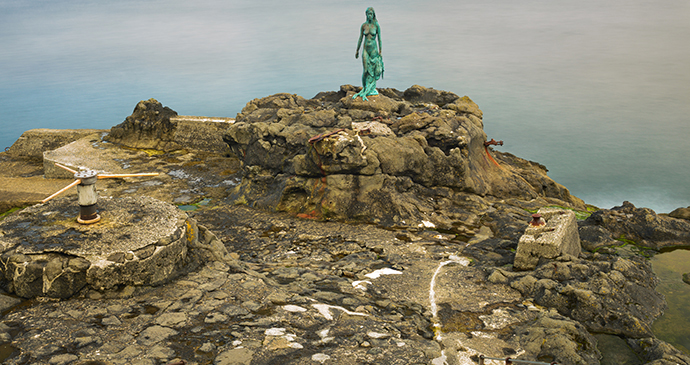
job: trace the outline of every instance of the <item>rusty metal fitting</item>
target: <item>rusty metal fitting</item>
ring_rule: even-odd
[[[503,145],[503,141],[496,141],[496,140],[492,138],[490,141],[485,141],[484,144],[485,147],[491,145]]]
[[[310,144],[314,144],[312,143],[318,142],[324,139],[325,138],[338,133],[342,131],[344,131],[345,130],[341,128],[327,133],[319,134],[309,139],[308,142]]]
[[[531,227],[537,227],[545,225],[546,223],[542,217],[542,215],[538,213],[534,213],[536,214],[532,214],[532,221],[528,222]]]

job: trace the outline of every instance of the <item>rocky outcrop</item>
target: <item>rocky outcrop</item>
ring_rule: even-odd
[[[132,148],[157,150],[167,152],[183,149],[188,149],[224,153],[227,148],[221,137],[223,133],[234,120],[230,118],[218,117],[178,116],[176,112],[167,107],[163,107],[161,103],[154,99],[138,102],[131,116],[127,117],[123,123],[113,127],[104,139],[108,141],[120,144]]]
[[[387,156],[375,155],[380,165],[370,164],[368,153],[376,147],[369,139],[411,137],[429,132],[393,126],[407,115],[433,117],[446,109],[476,117],[482,112],[449,93],[415,87],[407,91],[379,90],[387,99],[375,97],[357,109],[346,99],[334,115],[345,113],[352,121],[349,129],[324,136],[340,128],[307,126],[323,136],[309,144],[311,129],[304,133],[304,175],[284,173],[282,157],[270,153],[248,166],[238,175],[239,159],[219,152],[203,152],[193,149],[165,153],[137,150],[86,138],[81,149],[64,149],[59,162],[70,155],[88,156],[94,168],[104,168],[106,160],[119,165],[111,173],[160,171],[160,176],[143,179],[99,179],[98,192],[115,198],[102,197],[100,224],[108,223],[108,200],[152,198],[186,204],[182,209],[194,209],[181,224],[198,233],[198,240],[187,243],[187,266],[181,266],[175,280],[138,286],[136,268],[151,250],[149,243],[132,249],[117,249],[102,258],[113,269],[99,274],[101,284],[90,286],[89,281],[68,300],[37,298],[5,312],[0,321],[0,344],[7,350],[0,361],[7,364],[88,362],[145,364],[182,362],[226,364],[245,360],[255,364],[360,362],[382,364],[477,363],[479,355],[571,364],[598,364],[599,353],[589,332],[607,333],[629,344],[647,361],[656,364],[690,364],[670,345],[650,337],[648,327],[664,305],[654,288],[656,281],[644,260],[618,257],[613,249],[541,261],[533,271],[512,271],[518,242],[533,212],[548,205],[568,206],[565,191],[547,177],[544,166],[489,149],[484,151],[488,165],[519,177],[534,189],[535,198],[499,193],[480,195],[467,188],[441,185],[423,170],[388,162],[389,168],[407,172],[402,177],[381,173]],[[15,232],[1,225],[5,242],[13,234],[43,252],[20,252],[32,261],[18,256],[9,264],[10,251],[1,261],[14,269],[32,266],[28,272],[52,282],[50,289],[58,289],[64,277],[84,275],[81,268],[94,262],[76,252],[56,251],[51,245],[69,247],[80,237],[92,239],[97,250],[110,241],[76,224],[75,198],[66,194],[49,203],[36,215],[41,224],[12,220],[24,213],[13,213],[5,219]],[[366,219],[408,208],[419,220],[400,218],[395,227],[304,219],[249,208],[241,202],[269,208],[272,197],[284,203],[308,201],[295,190],[296,199],[280,199],[284,191],[257,188],[286,185],[285,176],[301,180],[307,192],[333,189],[337,182],[344,189],[363,189],[353,181],[382,178],[381,190],[397,199],[371,208],[357,201],[350,212]],[[329,121],[327,106],[340,105],[339,92],[317,95],[318,104],[302,114],[321,112],[308,123],[319,125]],[[280,123],[255,123],[269,138],[258,144],[278,147]],[[32,184],[9,158],[0,155],[0,174],[11,171],[18,184]],[[56,215],[71,228],[57,233],[61,240],[39,240]],[[262,192],[258,197],[236,195],[241,176],[253,176],[264,184],[244,185]],[[167,261],[147,269],[155,274],[170,271]],[[43,296],[43,282],[26,281],[26,286]],[[47,190],[40,200],[68,182],[59,179],[56,187]],[[159,209],[149,217],[162,220],[166,209]],[[606,227],[593,225],[597,232],[612,236]],[[281,168],[262,168],[262,158]],[[325,175],[314,161],[316,152],[317,148]],[[282,137],[302,139],[296,125],[295,132]],[[143,218],[130,205],[131,220]],[[305,207],[300,217],[317,216]],[[73,210],[60,213],[58,202]],[[300,99],[286,94],[285,103]],[[200,269],[186,272],[198,261]],[[427,100],[438,100],[438,109]],[[171,247],[187,233],[164,247]],[[612,350],[598,345],[602,353]],[[6,300],[0,294],[0,309]],[[116,227],[121,236],[128,232]]]
[[[105,139],[108,141],[125,145],[133,148],[152,149],[167,151],[176,150],[182,148],[174,140],[173,136],[175,128],[170,119],[178,114],[168,107],[164,107],[161,103],[154,99],[150,99],[145,101],[140,101],[136,106],[131,116],[129,116],[120,124],[111,128],[110,134]]]
[[[581,224],[580,233],[583,243],[583,247],[589,250],[615,243],[615,239],[625,242],[630,242],[643,247],[658,250],[668,247],[683,246],[690,246],[690,224],[687,220],[674,218],[662,215],[658,215],[652,210],[648,208],[637,208],[631,203],[626,201],[620,206],[609,209],[603,209],[595,212]]]
[[[249,102],[226,133],[224,139],[236,155],[244,162],[245,177],[232,194],[236,201],[270,210],[284,211],[309,217],[365,220],[394,225],[421,221],[452,221],[451,214],[436,203],[439,199],[447,199],[454,205],[462,206],[464,195],[471,194],[500,198],[549,199],[565,206],[583,207],[582,201],[570,195],[568,190],[549,179],[543,167],[507,154],[500,157],[501,163],[496,162],[490,149],[485,147],[486,136],[483,130],[482,111],[467,97],[460,97],[452,93],[414,86],[403,92],[393,89],[383,89],[368,101],[351,100],[356,88],[346,84],[337,92],[321,93],[309,100],[290,94],[278,94]]]

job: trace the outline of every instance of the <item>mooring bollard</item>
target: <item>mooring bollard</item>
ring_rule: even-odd
[[[532,214],[532,221],[529,222],[529,226],[532,227],[539,227],[545,225],[546,223],[542,217],[542,215],[538,213],[534,213],[536,214]]]
[[[74,173],[75,180],[82,180],[77,186],[78,202],[80,209],[80,214],[76,221],[82,224],[92,224],[98,222],[101,218],[98,214],[96,205],[98,195],[96,189],[96,182],[98,178],[97,172],[92,170],[85,170]]]

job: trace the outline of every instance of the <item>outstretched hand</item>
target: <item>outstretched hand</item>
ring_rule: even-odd
[[[357,59],[359,55],[359,51],[356,51],[355,56],[356,60]]]

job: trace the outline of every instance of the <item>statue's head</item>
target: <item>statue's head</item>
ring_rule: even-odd
[[[368,7],[365,12],[367,19],[367,21],[371,22],[375,22],[376,20],[376,16],[373,7]]]

